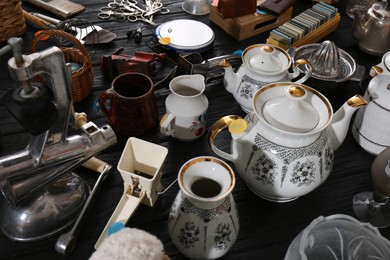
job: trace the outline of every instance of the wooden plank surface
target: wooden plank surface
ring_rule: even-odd
[[[296,235],[314,219],[321,215],[346,214],[353,216],[352,205],[352,197],[359,192],[373,189],[369,172],[374,157],[360,148],[349,132],[344,144],[336,151],[334,168],[328,179],[315,191],[292,202],[279,204],[266,201],[253,194],[238,175],[233,194],[237,204],[240,216],[240,230],[238,239],[232,248],[222,259],[283,259],[289,245]],[[68,256],[62,256],[55,252],[54,246],[58,236],[35,242],[12,242],[0,232],[0,259],[87,259],[94,251],[94,245],[122,195],[124,185],[119,173],[115,168],[115,174],[106,181],[80,235],[74,252]],[[100,126],[108,122],[101,111],[95,109],[94,105],[101,92],[110,86],[110,80],[105,79],[99,66],[101,56],[109,54],[120,47],[124,48],[123,54],[134,55],[135,51],[166,51],[159,48],[151,49],[146,42],[153,38],[153,29],[143,23],[117,22],[113,20],[102,20],[97,17],[99,9],[107,5],[108,1],[104,0],[85,1],[74,0],[86,6],[85,11],[75,17],[86,19],[92,23],[117,34],[116,39],[110,44],[88,47],[93,63],[94,83],[91,95],[85,100],[75,105],[76,112],[87,112],[88,118]],[[185,259],[172,243],[167,232],[167,221],[170,207],[179,189],[177,184],[158,199],[154,207],[140,206],[127,225],[145,230],[157,236],[163,243],[167,254],[173,259]],[[183,18],[201,21],[210,26],[216,34],[213,48],[201,54],[204,59],[232,53],[237,50],[242,50],[255,43],[265,43],[269,35],[268,31],[241,41],[237,41],[209,20],[209,16],[195,16],[185,13],[181,7],[182,1],[163,1],[171,11],[166,15],[156,15],[154,21],[159,24],[167,21]],[[184,143],[162,135],[157,127],[139,138],[167,147],[169,151],[163,170],[162,184],[165,187],[175,180],[178,170],[184,162],[196,156],[205,155],[215,155],[208,146],[206,136],[195,142]],[[369,56],[357,49],[351,34],[352,20],[344,14],[344,1],[340,1],[341,21],[336,31],[326,37],[353,56],[357,63],[367,68],[380,62],[380,57]],[[209,100],[209,108],[208,121],[210,125],[221,117],[230,114],[245,115],[231,94],[225,90],[221,80],[207,86],[205,93]],[[9,114],[4,107],[0,105],[0,129],[2,134],[0,152],[1,156],[24,148],[28,140],[28,135],[23,129]],[[359,82],[346,82],[337,89],[326,91],[326,95],[336,109],[353,94],[363,92],[359,87]],[[118,135],[118,143],[97,156],[116,167],[128,136]],[[10,53],[0,57],[0,95],[15,87],[6,68]],[[23,50],[27,54],[36,29],[28,25],[28,32],[22,36],[24,41]],[[98,177],[96,173],[81,168],[76,171],[92,186]],[[142,28],[143,36],[142,42],[138,44],[132,39],[128,39],[127,31]],[[297,1],[293,14],[297,14],[313,5],[311,0]],[[167,92],[156,95],[160,118],[165,112],[164,104]],[[170,65],[166,63],[153,79],[156,81],[164,76]],[[390,228],[379,230],[386,238],[390,239]],[[41,12],[41,10],[25,3],[25,10]],[[228,150],[230,140],[226,140],[222,148]],[[176,54],[166,52],[173,59],[177,58]]]

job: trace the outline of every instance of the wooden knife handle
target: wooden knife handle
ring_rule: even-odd
[[[32,14],[22,9],[24,20],[30,24],[45,30],[50,29],[54,29],[55,27],[54,25]]]

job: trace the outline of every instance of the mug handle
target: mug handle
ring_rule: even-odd
[[[292,73],[293,79],[297,77],[300,73],[297,69],[297,67],[303,65],[307,65],[308,69],[307,73],[301,78],[298,80],[294,82],[300,84],[301,84],[305,82],[311,75],[313,71],[313,67],[309,61],[305,59],[298,59],[298,60],[294,62],[293,68],[294,72]]]
[[[113,90],[111,89],[112,88],[108,89],[102,93],[101,94],[99,98],[99,106],[104,114],[108,117],[110,117],[112,109],[113,101],[112,101],[116,96]],[[111,99],[111,105],[109,111],[107,108],[105,104],[105,102],[107,99]]]
[[[223,158],[232,162],[235,162],[236,159],[234,154],[230,154],[221,150],[214,144],[214,140],[219,133],[223,130],[227,128],[229,128],[229,132],[233,135],[234,134],[239,134],[245,131],[247,126],[247,125],[244,119],[237,115],[230,115],[223,117],[214,123],[210,128],[208,132],[208,138],[207,136],[208,143],[210,147],[215,153]]]
[[[160,132],[165,135],[168,136],[172,135],[175,131],[172,126],[173,122],[173,119],[174,121],[176,117],[172,114],[170,113],[166,113],[162,118],[160,122]]]

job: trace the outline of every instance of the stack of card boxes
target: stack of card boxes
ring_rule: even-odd
[[[286,49],[290,47],[298,47],[306,44],[318,42],[321,39],[336,29],[340,20],[340,15],[337,8],[323,2],[319,2],[319,3],[296,16],[289,21],[284,23],[271,31],[270,36],[267,40],[267,43],[276,45]]]

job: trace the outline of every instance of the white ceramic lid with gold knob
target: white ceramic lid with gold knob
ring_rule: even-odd
[[[254,110],[259,118],[266,123],[276,129],[291,133],[303,134],[315,131],[320,131],[326,127],[330,122],[333,112],[332,108],[328,100],[322,94],[306,85],[288,82],[276,82],[265,86],[256,92],[253,100]]]
[[[282,49],[276,46],[268,44],[257,44],[249,47],[245,49],[242,56],[243,62],[247,67],[259,73],[269,74],[285,72],[289,68],[291,64],[291,59],[289,55]]]
[[[285,96],[277,96],[268,100],[264,105],[262,110],[265,120],[271,125],[282,130],[293,132],[298,132],[302,133],[307,132],[315,128],[319,121],[319,116],[317,111],[307,99],[307,94],[304,88],[300,86],[288,86],[284,88]]]

